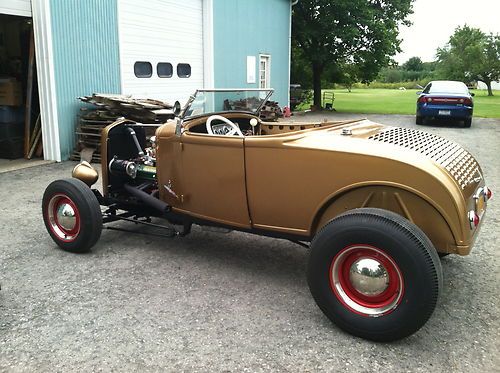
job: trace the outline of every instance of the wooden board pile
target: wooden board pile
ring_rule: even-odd
[[[281,108],[278,103],[279,102],[271,101],[267,101],[260,111],[260,118],[264,121],[277,121],[278,119],[283,117],[283,112]]]
[[[81,108],[80,111],[76,133],[77,137],[77,143],[74,151],[70,158],[78,161],[83,160],[96,162],[100,162],[101,138],[101,132],[104,127],[123,117],[140,123],[157,124],[159,125],[174,117],[174,106],[168,103],[158,100],[133,98],[129,96],[109,94],[94,94],[91,96],[86,96],[78,98],[83,102],[94,105],[92,106]]]
[[[245,111],[253,111],[260,104],[260,100],[256,97],[250,97],[248,98],[242,99],[234,101],[225,100],[224,105],[224,110]],[[266,103],[262,106],[259,117],[264,121],[276,121],[284,116],[281,108],[277,101],[266,101]]]

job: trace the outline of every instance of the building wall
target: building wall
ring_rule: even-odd
[[[121,93],[121,88],[117,0],[47,0],[50,8],[50,19],[52,35],[55,102],[59,132],[61,159],[67,160],[75,147],[75,131],[79,109],[82,105],[77,98],[94,92]],[[271,87],[275,89],[274,99],[283,106],[288,105],[290,34],[290,0],[204,0],[204,10],[207,4],[213,2],[213,72],[214,76],[213,85],[218,88],[258,88],[258,68],[259,54],[271,55]],[[247,84],[247,56],[255,56],[256,60],[255,71],[256,83]]]
[[[281,106],[288,105],[290,36],[290,0],[213,0],[214,76],[214,85],[218,88],[258,88],[258,70],[259,54],[266,54],[271,55],[271,88],[276,89],[272,99],[279,102]],[[247,83],[247,56],[255,56],[257,61],[255,73],[256,83]]]
[[[119,50],[118,46],[117,7],[116,0],[50,0],[51,18],[52,25],[54,69],[61,156],[62,160],[68,159],[74,148],[77,116],[82,103],[76,98],[85,95],[89,95],[95,92],[120,93]]]

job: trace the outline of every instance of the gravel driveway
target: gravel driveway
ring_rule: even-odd
[[[467,257],[452,256],[442,259],[445,287],[437,309],[427,324],[416,334],[404,340],[388,344],[373,343],[346,334],[330,323],[315,304],[307,287],[305,273],[308,251],[290,242],[240,233],[221,234],[195,228],[193,234],[185,238],[167,239],[105,230],[93,252],[81,256],[58,250],[44,229],[40,207],[43,190],[52,180],[69,176],[74,163],[53,164],[1,174],[0,229],[0,371],[12,372],[103,371],[241,371],[431,372],[498,372],[500,363],[500,274],[499,263],[500,169],[499,165],[500,119],[475,119],[471,129],[432,126],[418,127],[460,142],[477,157],[483,168],[486,180],[496,194],[491,201],[486,223],[471,255]],[[370,119],[387,124],[414,127],[414,116],[368,115]],[[297,120],[327,117],[341,119],[363,117],[332,113],[311,115]]]

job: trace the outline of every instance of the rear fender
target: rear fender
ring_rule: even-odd
[[[456,242],[451,229],[446,220],[436,208],[423,198],[410,191],[394,187],[384,186],[365,186],[345,191],[342,193],[333,197],[318,211],[311,227],[312,237],[325,225],[334,218],[344,212],[357,208],[378,208],[391,211],[402,216],[416,225],[424,232],[434,245],[437,251],[444,253],[452,253],[456,252]]]

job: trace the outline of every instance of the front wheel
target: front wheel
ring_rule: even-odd
[[[81,181],[77,179],[65,179],[52,182],[46,189],[43,196],[42,207],[43,217],[46,228],[49,233],[58,246],[65,250],[73,252],[86,252],[96,243],[100,236],[102,229],[102,215],[99,203],[96,197],[89,187]]]
[[[376,341],[392,341],[411,335],[423,326],[432,314],[437,302],[442,282],[442,271],[438,255],[431,242],[419,228],[399,215],[380,209],[364,208],[350,211],[335,218],[318,232],[311,245],[311,253],[308,266],[308,283],[315,301],[328,318],[341,328],[354,335]]]

